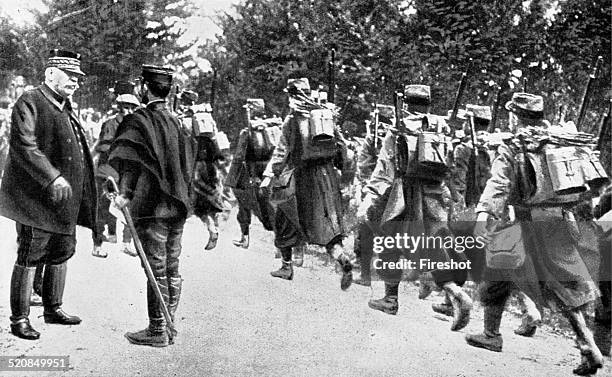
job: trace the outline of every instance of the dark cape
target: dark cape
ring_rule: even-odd
[[[192,142],[181,130],[180,121],[168,111],[164,103],[156,102],[124,118],[117,130],[116,138],[109,151],[109,164],[123,176],[127,170],[140,170],[140,174],[130,207],[134,219],[140,219],[167,217],[179,217],[186,218],[191,211],[189,187],[193,173],[195,150]],[[160,213],[159,208],[161,204],[169,206],[170,210],[168,214]]]

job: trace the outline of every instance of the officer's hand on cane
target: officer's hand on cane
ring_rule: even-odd
[[[117,195],[114,200],[115,205],[120,209],[124,208],[129,204],[130,200],[123,195]]]
[[[72,189],[69,182],[64,178],[62,176],[58,176],[51,184],[51,197],[52,201],[57,203],[61,201],[70,199],[72,196]]]

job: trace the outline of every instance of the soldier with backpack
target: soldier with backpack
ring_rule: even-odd
[[[447,176],[446,156],[448,144],[442,132],[447,126],[441,118],[429,114],[431,99],[429,85],[406,85],[404,94],[396,92],[396,114],[401,114],[403,110],[402,96],[405,97],[409,116],[404,119],[398,117],[396,126],[390,130],[385,137],[376,167],[366,187],[366,194],[357,214],[361,221],[367,221],[377,229],[376,235],[423,235],[436,237],[441,239],[450,236],[447,222],[449,218],[450,193],[444,182]],[[398,312],[398,288],[403,272],[401,268],[392,268],[402,255],[402,249],[390,248],[380,252],[381,267],[376,270],[385,282],[385,297],[369,301],[370,308],[394,315]],[[436,284],[447,292],[452,300],[455,315],[451,330],[460,330],[468,324],[472,301],[460,287],[464,280],[462,271],[438,269],[431,272]],[[426,250],[417,250],[415,254],[405,255],[408,259],[415,260],[420,256],[439,261],[447,261],[453,258],[458,260],[462,257],[440,245]]]
[[[352,283],[352,264],[342,245],[345,232],[342,216],[342,200],[340,188],[340,178],[336,167],[342,168],[346,153],[345,143],[334,121],[333,112],[324,104],[319,104],[310,99],[310,87],[307,78],[289,80],[286,90],[289,96],[290,115],[286,119],[282,127],[282,135],[264,174],[265,178],[260,187],[270,189],[271,203],[275,209],[275,246],[280,249],[282,256],[282,265],[280,269],[271,272],[271,276],[289,280],[293,278],[292,254],[293,248],[303,243],[307,243],[325,246],[326,250],[342,267],[341,289],[346,290]]]
[[[225,184],[232,188],[238,202],[238,211],[237,218],[241,231],[241,238],[233,241],[233,245],[247,249],[249,245],[249,235],[252,213],[256,215],[262,223],[265,229],[269,231],[273,231],[273,213],[267,197],[259,187],[263,178],[263,173],[274,151],[274,143],[267,130],[268,124],[263,118],[265,111],[263,99],[248,99],[245,106],[247,114],[247,126],[240,133],[234,158]]]

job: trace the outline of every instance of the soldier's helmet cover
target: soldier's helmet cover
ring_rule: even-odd
[[[431,90],[430,86],[426,85],[412,84],[407,84],[404,89],[404,103],[409,104],[427,106],[431,105]]]
[[[513,93],[512,99],[506,103],[505,108],[520,117],[537,120],[541,120],[544,119],[544,104],[542,96],[521,92]]]
[[[180,94],[180,100],[182,104],[189,106],[194,105],[197,101],[199,97],[197,93],[195,91],[189,90],[183,90]]]

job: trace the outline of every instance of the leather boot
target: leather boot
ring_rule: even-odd
[[[583,313],[580,308],[573,309],[564,311],[563,313],[569,321],[572,328],[576,334],[576,339],[579,346],[582,358],[581,364],[573,370],[573,373],[577,375],[588,375],[595,374],[597,370],[603,367],[603,357],[595,342],[593,335],[588,327]]]
[[[342,275],[340,284],[341,290],[347,290],[351,285],[353,281],[353,277],[352,272],[353,266],[348,256],[342,254],[337,260],[342,270]]]
[[[441,303],[436,303],[432,304],[432,308],[434,312],[448,316],[454,316],[454,312],[452,303],[448,294],[449,293],[445,293],[445,298],[443,302]]]
[[[271,276],[287,280],[292,280],[293,278],[293,269],[292,262],[283,260],[281,268],[275,271],[270,272]]]
[[[453,310],[453,322],[451,326],[451,331],[457,331],[466,327],[470,320],[470,314],[473,304],[471,299],[455,282],[448,282],[443,284],[444,291],[448,294],[452,304]]]
[[[155,347],[165,347],[170,344],[166,324],[161,306],[163,304],[158,300],[153,288],[150,283],[147,286],[147,301],[149,321],[149,326],[142,330],[135,332],[128,332],[125,335],[129,342],[136,345],[143,345]],[[169,304],[169,294],[168,279],[165,277],[155,277],[165,303]]]
[[[248,249],[249,245],[249,235],[247,234],[242,234],[240,240],[232,240],[232,241],[235,246],[243,248]]]
[[[36,267],[26,267],[15,264],[11,278],[10,295],[11,317],[11,332],[16,336],[23,339],[34,340],[39,339],[40,335],[30,324],[28,318],[30,311],[30,300]]]
[[[77,316],[70,315],[64,312],[61,307],[63,298],[67,268],[67,262],[57,265],[45,265],[43,281],[43,295],[44,319],[46,323],[69,325],[77,325],[81,323],[81,319]]]
[[[422,274],[419,280],[419,290],[418,297],[420,300],[424,300],[426,298],[431,294],[434,289],[434,285],[432,281],[432,278],[431,273],[426,273]]]
[[[41,301],[42,299],[42,288],[43,284],[44,268],[44,264],[42,263],[36,267],[36,271],[33,284],[33,291],[39,296],[41,296]]]
[[[381,311],[388,314],[395,315],[397,314],[399,308],[398,301],[398,288],[399,284],[395,283],[385,283],[385,295],[382,299],[370,300],[367,305],[372,309]]]
[[[484,332],[481,334],[468,334],[465,338],[468,344],[472,346],[485,349],[496,352],[502,352],[503,340],[499,330],[504,309],[504,305],[492,305],[484,307]]]
[[[182,287],[182,279],[179,275],[178,277],[168,277],[168,291],[169,295],[168,308],[173,323],[175,319],[175,313],[179,304]]]
[[[216,247],[219,235],[218,232],[209,232],[209,239],[207,245],[205,246],[205,250],[211,250],[215,248]]]
[[[541,323],[541,315],[534,302],[527,296],[522,292],[518,292],[517,297],[523,316],[521,325],[516,329],[514,331],[515,334],[526,337],[532,337],[535,335],[537,328]]]
[[[340,285],[342,290],[347,290],[351,285],[353,281],[353,277],[352,272],[353,266],[350,258],[345,251],[343,247],[340,243],[334,243],[330,248],[329,244],[327,247],[328,253],[331,257],[337,261],[341,268],[342,274]]]

